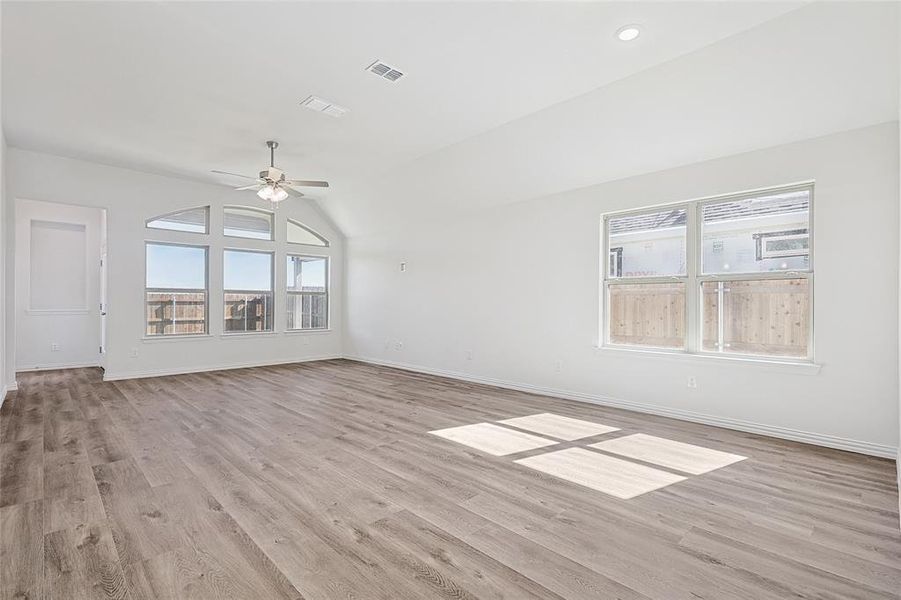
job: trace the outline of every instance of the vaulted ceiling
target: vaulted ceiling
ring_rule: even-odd
[[[267,163],[266,138],[281,141],[277,163],[293,177],[331,180],[331,190],[309,192],[348,235],[362,235],[394,225],[570,189],[614,178],[898,118],[898,10],[894,4],[723,2],[652,3],[482,2],[467,3],[107,2],[3,2],[2,7],[3,126],[10,145],[148,171],[228,184],[238,183],[210,173],[211,168],[253,174]],[[337,119],[302,108],[299,101],[313,93],[350,109]],[[406,75],[394,84],[364,70],[377,58],[401,69]],[[619,42],[613,32],[626,23],[641,23],[643,35],[633,43]]]

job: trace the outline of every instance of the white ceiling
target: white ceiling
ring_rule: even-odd
[[[847,6],[757,2],[619,3],[509,2],[487,3],[306,3],[220,2],[162,3],[2,2],[3,127],[10,145],[150,171],[232,184],[209,173],[212,168],[253,174],[267,163],[264,139],[281,141],[277,162],[292,178],[329,178],[333,189],[309,192],[349,235],[357,235],[398,222],[400,215],[431,217],[450,211],[512,201],[702,158],[897,117],[897,21],[894,5]],[[299,101],[313,93],[351,109],[339,120],[301,108]],[[378,58],[408,74],[393,84],[363,70]],[[640,22],[645,30],[637,42],[624,45],[612,36],[619,25]]]

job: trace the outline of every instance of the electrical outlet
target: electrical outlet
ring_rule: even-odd
[[[563,367],[563,361],[558,359],[559,360],[556,360],[554,364],[554,368],[555,372],[561,372]]]
[[[60,350],[60,346],[58,343],[54,342],[50,344],[50,350],[53,352],[59,351]]]
[[[473,351],[471,350],[466,350],[465,352],[465,356],[466,360],[472,360],[473,358]]]
[[[687,387],[692,389],[696,389],[698,386],[697,380],[695,376],[689,376],[687,380]]]
[[[400,262],[400,271],[402,272],[406,272],[407,268],[407,263],[405,262]]]

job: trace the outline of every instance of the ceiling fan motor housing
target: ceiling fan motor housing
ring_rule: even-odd
[[[260,179],[275,182],[283,181],[285,178],[284,172],[281,170],[274,167],[269,167],[259,173]]]

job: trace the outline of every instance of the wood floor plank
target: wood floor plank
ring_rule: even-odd
[[[43,558],[43,515],[42,500],[0,507],[0,600],[20,600],[41,598],[44,563]]]
[[[116,548],[123,565],[128,565],[178,548],[186,544],[184,534],[176,524],[173,515],[166,510],[132,458],[121,461],[96,465],[92,469],[105,511],[108,517]]]
[[[0,410],[0,599],[45,597],[159,599],[354,598],[400,600],[438,597],[660,600],[774,600],[791,597],[901,599],[901,533],[898,529],[898,498],[892,461],[664,418],[342,360],[103,383],[98,369],[19,373],[19,388]],[[619,429],[609,439],[643,434],[749,458],[699,475],[683,471],[684,481],[622,500],[517,464],[556,450],[610,454],[584,447],[608,439],[596,430],[560,431],[555,445],[499,457],[428,433],[432,431],[539,414],[563,417]],[[616,457],[646,467],[647,457]]]
[[[25,440],[0,444],[0,507],[32,501],[43,498],[43,440],[41,436]]]
[[[124,600],[129,598],[126,584],[110,529],[105,521],[79,524],[72,529],[58,530],[44,536],[44,560],[43,599],[48,600]]]

